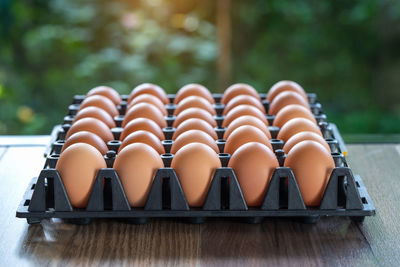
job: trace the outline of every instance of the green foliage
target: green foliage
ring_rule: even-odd
[[[61,122],[73,95],[85,93],[92,87],[103,84],[114,87],[121,93],[129,93],[134,86],[143,82],[157,83],[170,92],[174,92],[188,82],[200,82],[215,92],[217,82],[216,59],[218,55],[216,40],[215,1],[154,0],[130,1],[37,0],[25,1],[0,0],[0,134],[48,133],[53,125]],[[337,123],[343,133],[396,133],[400,132],[400,8],[400,2],[393,0],[362,0],[317,1],[263,0],[245,1],[234,0],[232,4],[232,82],[248,82],[260,91],[266,92],[270,86],[278,80],[289,79],[297,81],[308,91],[317,93],[330,120]]]

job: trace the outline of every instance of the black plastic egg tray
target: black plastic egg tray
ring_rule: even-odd
[[[150,218],[163,217],[181,218],[190,223],[200,223],[211,217],[238,219],[250,223],[259,223],[266,217],[287,217],[307,223],[315,223],[323,216],[344,216],[361,223],[364,218],[375,214],[375,208],[360,176],[353,174],[346,161],[347,150],[336,125],[328,123],[315,94],[308,94],[311,109],[331,150],[336,166],[332,173],[319,207],[306,207],[292,170],[287,167],[279,167],[274,172],[261,207],[247,207],[238,181],[232,168],[226,167],[231,155],[223,153],[219,154],[222,166],[216,170],[203,207],[199,208],[189,207],[175,171],[170,166],[173,155],[169,153],[172,143],[171,138],[174,130],[171,126],[175,118],[173,114],[175,104],[166,105],[169,114],[166,118],[169,127],[163,129],[166,138],[163,142],[166,154],[161,155],[165,166],[157,171],[145,207],[136,209],[130,206],[117,173],[112,167],[120,143],[119,136],[122,131],[121,125],[126,109],[127,95],[122,96],[123,101],[118,107],[121,115],[114,118],[118,127],[112,129],[115,140],[108,142],[109,151],[105,156],[108,168],[99,170],[91,192],[87,207],[83,209],[72,208],[62,181],[55,167],[66,134],[84,96],[80,95],[75,96],[68,114],[64,119],[64,124],[55,126],[51,135],[51,141],[45,153],[46,160],[45,165],[39,176],[32,179],[16,212],[17,217],[27,219],[28,224],[37,223],[46,218],[61,218],[73,223],[86,224],[97,218],[114,218],[137,224],[146,223]],[[222,113],[224,106],[219,104],[222,94],[213,94],[217,104],[213,105],[217,112],[215,118],[219,126],[214,129],[222,139],[225,130],[221,126],[223,119]],[[272,139],[271,143],[281,166],[286,158],[282,149],[284,142],[277,139]],[[279,128],[270,126],[269,129],[273,138],[276,138]],[[222,153],[225,141],[220,138],[217,142]],[[267,111],[269,106],[268,101],[262,101]],[[268,121],[272,124],[274,116],[267,116]],[[168,95],[173,103],[174,95]],[[265,94],[260,94],[261,98],[265,100]]]

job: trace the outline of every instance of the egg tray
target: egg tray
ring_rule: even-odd
[[[359,175],[353,175],[344,157],[346,150],[345,145],[336,126],[326,122],[326,117],[322,112],[321,106],[316,100],[316,94],[308,94],[310,105],[325,137],[333,152],[332,155],[336,166],[332,173],[321,203],[320,207],[306,207],[303,200],[292,170],[287,167],[277,167],[274,172],[264,199],[260,207],[248,207],[245,201],[236,176],[232,168],[226,167],[231,155],[220,152],[219,156],[223,167],[217,169],[211,184],[203,207],[195,208],[189,207],[178,178],[173,168],[169,168],[173,155],[169,154],[161,154],[165,167],[158,170],[154,179],[145,207],[141,208],[134,208],[130,206],[117,173],[112,167],[116,152],[110,151],[104,156],[109,168],[101,169],[98,173],[91,192],[87,207],[83,209],[73,208],[68,198],[65,188],[58,172],[55,167],[62,145],[62,141],[68,129],[68,123],[84,96],[75,96],[73,105],[69,107],[69,115],[63,120],[67,124],[55,126],[51,135],[51,143],[45,153],[47,157],[44,168],[38,177],[32,179],[16,212],[16,216],[20,218],[26,218],[29,224],[38,223],[43,219],[54,218],[60,218],[73,223],[86,224],[97,218],[113,218],[136,224],[146,223],[151,218],[167,217],[180,218],[191,223],[201,223],[210,217],[237,219],[250,223],[259,223],[266,217],[287,217],[307,223],[315,223],[323,216],[345,216],[354,221],[362,222],[366,216],[375,215],[375,207]],[[285,158],[282,148],[283,142],[272,138],[271,142],[281,166]],[[108,145],[110,149],[118,150],[118,141],[110,141]],[[216,104],[217,118],[221,116],[223,108]],[[164,134],[168,137],[172,136],[171,129],[164,127]],[[120,114],[124,114],[126,109],[126,103],[119,106]],[[118,140],[121,131],[114,129],[113,133],[116,140]],[[163,144],[168,152],[172,142],[167,140]],[[270,126],[271,133],[274,138],[279,130]],[[223,140],[218,140],[219,149],[223,151]],[[224,131],[216,129],[218,136],[223,136]],[[217,102],[222,97],[218,94],[213,94]],[[174,109],[172,105],[168,110],[171,116]],[[268,111],[269,102],[264,101],[264,105]],[[272,125],[273,116],[267,116]],[[174,95],[168,95],[173,101]],[[128,96],[122,96],[125,101]],[[121,121],[117,116],[116,122]],[[261,98],[266,98],[262,93]],[[168,124],[172,125],[173,119]]]

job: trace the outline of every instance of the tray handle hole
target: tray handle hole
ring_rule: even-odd
[[[30,201],[28,198],[26,201],[25,199],[24,206],[29,206],[30,202]]]
[[[364,204],[368,204],[368,202],[366,198],[365,197],[361,197],[362,203]]]

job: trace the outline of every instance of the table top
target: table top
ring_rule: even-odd
[[[144,225],[134,225],[112,220],[96,220],[89,225],[76,225],[64,223],[59,219],[45,220],[39,225],[28,225],[26,220],[15,218],[15,212],[30,179],[38,175],[44,163],[43,152],[50,139],[46,136],[12,137],[0,137],[0,208],[2,215],[0,221],[0,266],[51,265],[59,264],[76,265],[112,265],[116,264],[133,265],[215,265],[238,266],[249,265],[352,265],[370,265],[397,266],[400,262],[400,229],[397,224],[400,217],[400,144],[380,144],[348,145],[348,161],[354,173],[360,174],[377,209],[376,216],[366,218],[363,224],[354,223],[347,218],[331,217],[324,217],[316,224],[305,224],[285,219],[266,219],[260,224],[248,224],[224,220],[212,219],[203,224],[187,224],[178,220],[164,219],[154,219]]]

